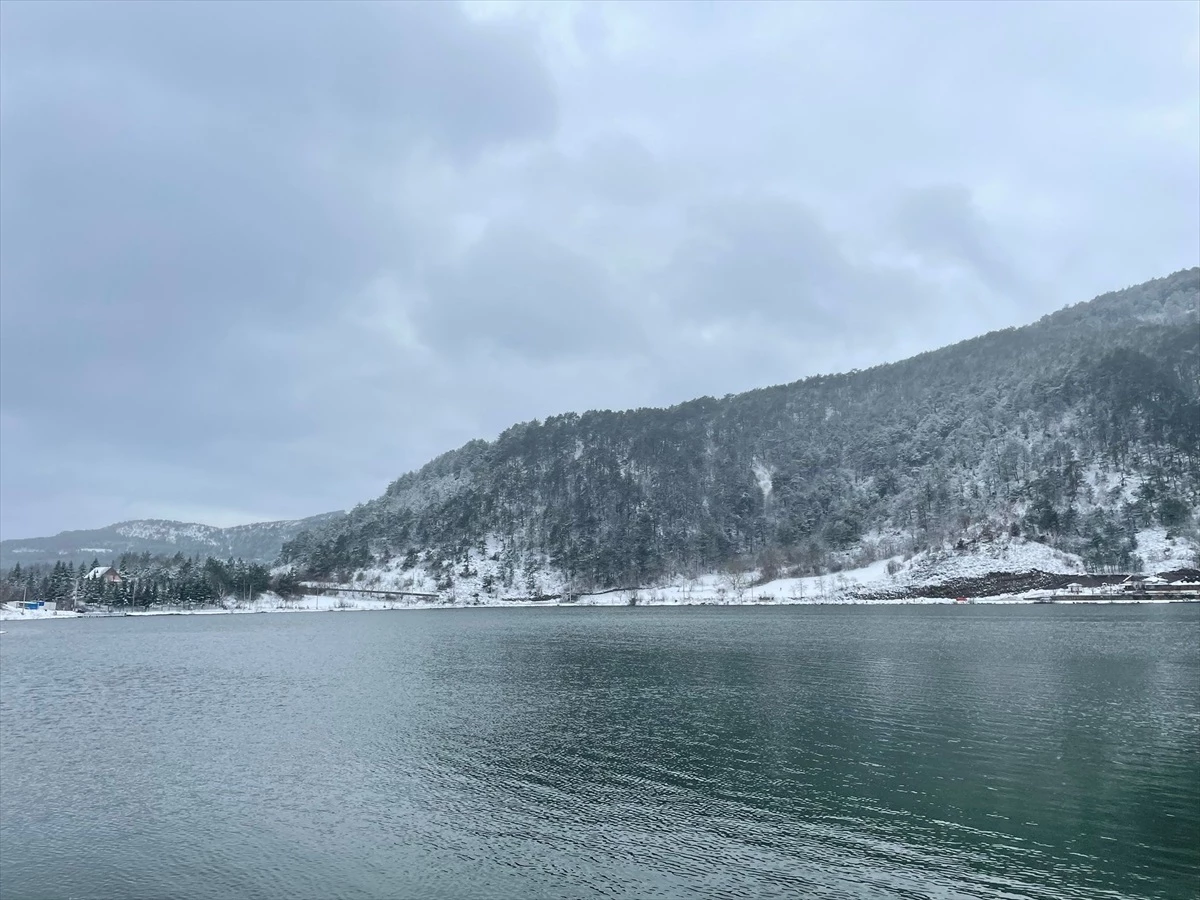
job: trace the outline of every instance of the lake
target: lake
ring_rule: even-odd
[[[0,643],[0,894],[5,898],[569,898],[798,897],[891,898],[1192,898],[1200,894],[1200,604],[1138,607],[982,606],[538,609],[208,616],[5,623]]]

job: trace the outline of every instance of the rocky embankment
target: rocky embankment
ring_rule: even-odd
[[[1034,570],[1016,573],[997,572],[981,576],[948,579],[937,583],[889,588],[866,587],[853,591],[859,599],[881,601],[926,598],[988,597],[1023,593],[1034,590],[1064,591],[1072,583],[1088,588],[1120,584],[1129,576],[1124,574],[1102,575],[1065,574]],[[1193,581],[1200,580],[1200,570],[1185,568],[1163,573],[1159,576],[1168,581],[1184,580]]]

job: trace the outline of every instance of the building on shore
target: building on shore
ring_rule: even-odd
[[[107,584],[121,584],[124,580],[116,569],[111,566],[98,566],[87,573],[84,577],[88,580],[100,580]]]

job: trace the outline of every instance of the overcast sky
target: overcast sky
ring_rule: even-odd
[[[473,437],[492,438],[512,423],[571,410],[660,405],[894,360],[1196,264],[1200,255],[1200,4],[737,3],[251,4],[5,2],[0,16],[0,534],[11,539],[152,516],[224,525],[343,509],[378,495],[390,480]]]

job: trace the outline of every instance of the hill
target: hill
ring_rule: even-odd
[[[97,529],[69,531],[51,537],[0,540],[0,566],[6,569],[17,563],[26,566],[41,563],[67,562],[74,563],[87,562],[95,558],[107,563],[127,553],[159,555],[214,556],[222,559],[239,558],[247,561],[270,562],[276,559],[283,544],[303,531],[321,527],[343,516],[341,511],[298,520],[257,523],[225,528],[153,519],[128,521]]]
[[[1191,269],[1062,309],[1030,325],[999,331],[892,364],[716,398],[705,397],[666,409],[572,413],[513,426],[493,442],[473,441],[396,480],[384,495],[284,543],[281,559],[310,577],[432,584],[446,592],[462,581],[489,595],[656,584],[683,575],[754,569],[760,577],[814,574],[895,556],[909,557],[996,535],[1047,545],[1093,571],[1139,570],[1139,533],[1191,547],[1200,497],[1200,269]]]

